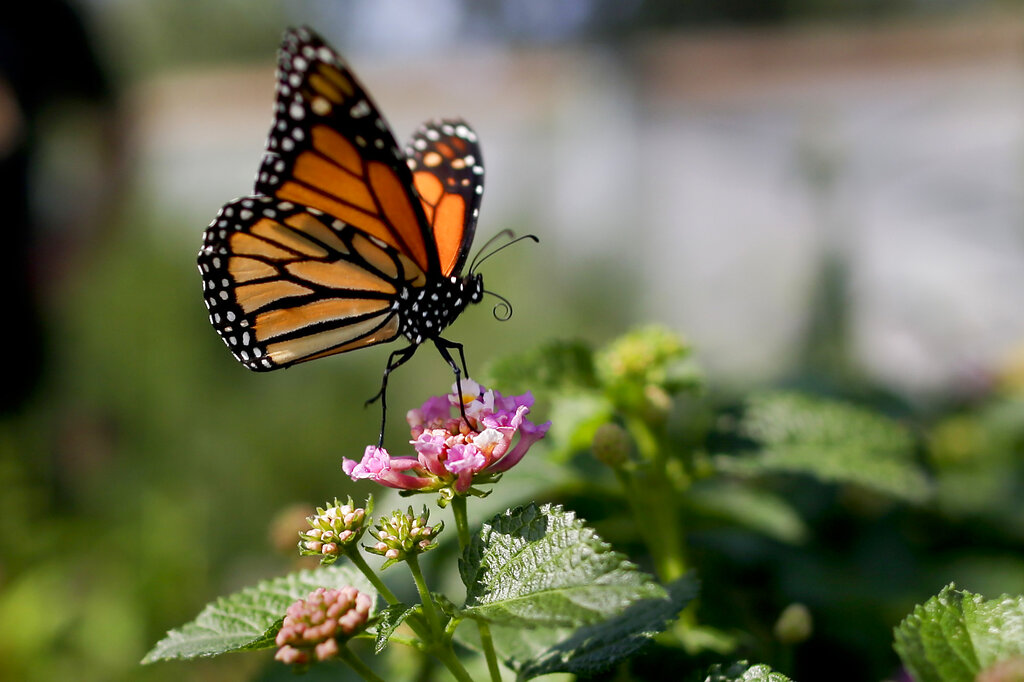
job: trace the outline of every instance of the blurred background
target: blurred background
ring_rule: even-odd
[[[0,20],[0,152],[8,259],[0,428],[0,679],[270,679],[265,656],[234,656],[197,665],[136,666],[150,645],[217,595],[293,567],[294,528],[308,506],[355,490],[339,469],[341,456],[357,457],[376,436],[378,411],[361,405],[375,391],[390,348],[362,351],[267,375],[250,374],[233,360],[207,321],[195,259],[203,229],[224,202],[250,192],[271,117],[277,44],[286,25],[310,24],[344,54],[402,139],[428,117],[463,116],[482,138],[488,178],[478,232],[483,239],[503,228],[539,235],[540,246],[520,245],[487,262],[487,286],[513,300],[515,317],[499,324],[485,305],[466,312],[448,336],[465,342],[471,369],[525,347],[568,337],[599,344],[639,323],[662,322],[691,340],[715,390],[726,394],[789,379],[873,389],[924,415],[980,399],[1024,361],[1024,26],[1018,0],[829,0],[380,0],[199,1],[39,0]],[[396,375],[389,389],[394,418],[450,385],[448,368],[426,351]],[[1024,592],[1024,567],[1012,562],[989,587]],[[957,575],[921,585],[921,601]],[[401,419],[392,418],[388,442],[404,441]]]

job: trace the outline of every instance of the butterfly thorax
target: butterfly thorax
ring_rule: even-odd
[[[420,344],[426,340],[438,337],[443,330],[456,319],[469,304],[481,302],[483,292],[483,283],[481,274],[473,274],[463,278],[451,277],[429,281],[422,287],[404,287],[400,292],[395,305],[401,321],[400,332],[414,344]]]

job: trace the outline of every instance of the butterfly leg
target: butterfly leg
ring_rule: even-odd
[[[466,364],[463,345],[438,337],[433,340],[435,345],[442,357],[450,366],[455,376],[456,389],[458,395],[460,412],[463,419],[469,426],[469,421],[465,411],[465,403],[462,392],[461,377],[465,375],[468,379],[468,371]],[[448,349],[457,349],[462,365],[461,371]]]
[[[389,374],[406,362],[414,355],[418,347],[415,343],[404,348],[395,351],[390,354],[385,370],[383,374],[381,388],[378,393],[366,401],[365,405],[367,406],[379,399],[381,402],[382,411],[381,424],[378,444],[378,448],[382,447],[386,422],[386,415],[387,411],[386,402],[386,393]]]

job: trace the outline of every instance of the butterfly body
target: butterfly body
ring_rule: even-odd
[[[483,291],[482,275],[475,274],[461,279],[454,276],[444,280],[431,281],[422,287],[406,287],[399,292],[396,310],[401,320],[400,333],[411,342],[418,345],[429,339],[437,338],[443,330],[456,319],[470,303],[477,303],[482,299]]]
[[[405,338],[409,345],[391,354],[378,397],[384,399],[388,373],[407,361],[420,345],[431,340],[457,375],[467,372],[461,346],[440,336],[470,303],[480,302],[484,291],[480,274],[462,273],[473,238],[483,189],[482,157],[475,132],[461,119],[430,122],[418,129],[403,152],[369,95],[335,51],[310,29],[300,28],[287,31],[279,55],[275,114],[252,194],[227,203],[207,228],[198,258],[211,323],[239,362],[253,371],[268,371],[327,356]],[[458,350],[461,367],[452,359],[452,350]]]

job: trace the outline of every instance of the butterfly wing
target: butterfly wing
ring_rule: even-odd
[[[404,285],[423,286],[426,278],[422,268],[402,251],[376,237],[317,210],[264,196],[238,199],[224,206],[206,231],[198,260],[211,322],[238,361],[255,371],[264,371],[393,340],[400,332],[397,300]]]
[[[484,168],[477,136],[470,126],[460,119],[427,122],[415,133],[406,149],[409,167],[436,245],[442,276],[458,275],[466,261],[475,231],[483,190]]]
[[[440,276],[437,250],[421,204],[413,192],[412,173],[387,124],[365,90],[338,54],[310,29],[300,28],[287,31],[279,53],[276,111],[254,192],[315,208],[371,235],[411,258],[423,272]]]

